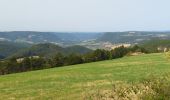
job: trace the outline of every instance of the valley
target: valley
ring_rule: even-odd
[[[43,43],[51,43],[61,47],[69,47],[77,45],[85,47],[92,50],[101,49],[111,50],[115,48],[123,45],[123,46],[127,47],[135,45],[138,45],[147,44],[144,42],[149,41],[147,42],[154,40],[162,41],[170,39],[170,32],[164,31],[166,32],[151,32],[137,31],[117,32],[92,32],[66,32],[45,32],[25,31],[12,31],[10,32],[0,32],[0,45],[1,47],[0,52],[0,56],[1,58],[5,58],[13,54],[17,51],[23,51],[23,49],[28,48],[32,47],[31,46]],[[9,44],[13,45],[14,50],[11,50],[11,52],[7,53],[2,53],[6,51],[5,47],[6,49],[10,48]],[[157,49],[159,49],[161,45],[157,45]],[[12,52],[12,51],[16,51],[15,52]],[[14,46],[18,45],[17,46],[17,47]]]

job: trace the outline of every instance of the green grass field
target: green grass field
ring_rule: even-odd
[[[104,61],[85,64],[76,65],[57,68],[22,73],[0,76],[0,100],[33,100],[47,100],[51,99],[60,100],[70,100],[83,99],[83,96],[90,91],[92,91],[98,88],[111,88],[112,82],[130,82],[137,83],[151,75],[158,76],[162,75],[165,73],[170,72],[170,63],[166,57],[165,58],[165,54],[149,54],[147,55],[142,55],[136,56],[126,57],[119,59]]]

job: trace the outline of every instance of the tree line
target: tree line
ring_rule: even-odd
[[[38,58],[30,57],[26,57],[20,62],[17,61],[17,58],[12,58],[8,60],[0,61],[0,75],[3,75],[13,73],[23,72],[37,70],[50,68],[59,67],[70,65],[80,64],[85,63],[93,62],[106,60],[120,58],[124,56],[130,54],[128,53],[139,52],[147,53],[147,51],[145,49],[138,46],[134,46],[132,47],[126,48],[122,46],[121,47],[115,48],[115,49],[110,51],[106,50],[98,49],[92,52],[90,52],[86,54],[81,55],[77,54],[71,54],[67,56],[62,55],[64,54],[59,53],[54,56],[55,57],[49,58],[40,57]]]

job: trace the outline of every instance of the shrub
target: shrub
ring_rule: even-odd
[[[125,83],[121,82],[113,84],[113,85],[112,89],[108,90],[97,90],[87,94],[85,99],[94,100],[169,100],[170,96],[170,74],[168,74],[161,77],[160,78],[154,77],[150,77],[149,79],[145,79],[143,82],[134,84],[135,83]]]

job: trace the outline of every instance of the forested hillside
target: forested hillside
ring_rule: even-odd
[[[80,46],[75,46],[67,47],[63,48],[65,47],[61,47],[57,45],[49,43],[42,43],[40,44],[34,45],[29,48],[21,50],[21,51],[15,53],[10,57],[18,57],[16,58],[23,57],[35,56],[48,57],[52,57],[56,55],[54,54],[60,53],[64,55],[75,54],[84,54],[92,51],[93,50]]]
[[[31,45],[26,43],[16,43],[12,42],[0,41],[0,59],[2,59],[12,55],[13,54],[23,49],[29,48]]]
[[[164,52],[164,50],[165,48],[167,52],[170,48],[170,40],[164,39],[165,40],[157,39],[152,39],[154,40],[149,40],[141,43],[140,46],[146,49],[147,51],[152,52]]]
[[[136,31],[129,31],[127,32],[107,32],[101,36],[101,37],[96,40],[99,41],[108,42],[115,43],[139,43],[147,40],[156,39],[170,39],[170,32],[152,32]]]
[[[100,36],[101,36],[102,33],[92,32],[85,32],[83,33],[79,32],[81,33],[75,32],[71,33],[65,32],[44,32],[28,31],[14,31],[10,32],[0,32],[0,40],[3,41],[21,42],[28,43],[32,43],[30,44],[37,43],[48,43],[53,42],[51,43],[67,44],[77,43],[83,41],[92,39],[96,39]]]

